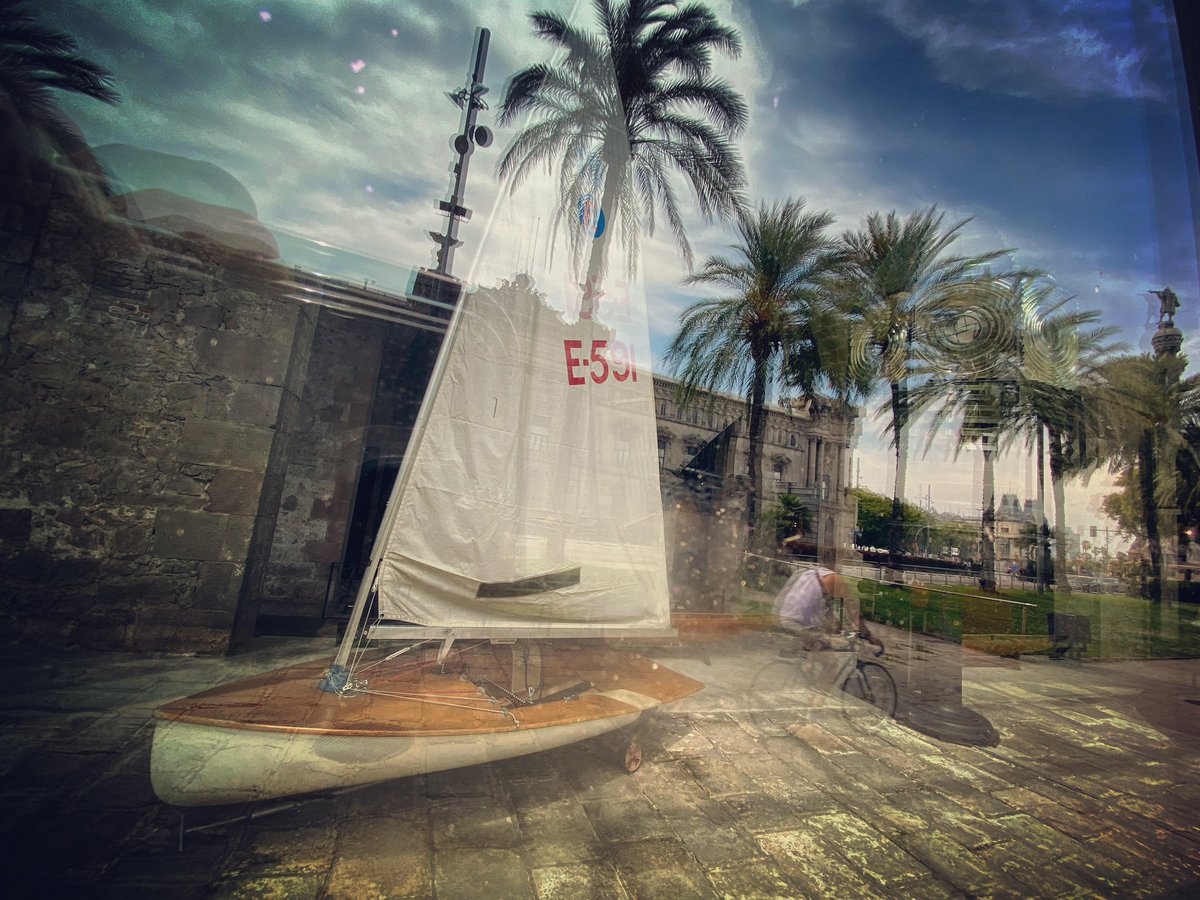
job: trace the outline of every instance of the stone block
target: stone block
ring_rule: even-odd
[[[224,514],[163,509],[156,511],[151,551],[153,555],[164,558],[198,560],[225,560],[224,551],[229,516]]]
[[[208,511],[247,516],[252,516],[257,512],[263,480],[262,472],[234,469],[217,469],[208,488]]]
[[[196,349],[199,367],[207,374],[224,376],[236,381],[282,385],[286,378],[291,350],[290,345],[258,336],[232,333],[228,331],[214,332],[208,331],[198,337]]]
[[[221,560],[228,562],[238,562],[248,559],[258,520],[252,516],[235,516],[231,515],[226,517],[226,527],[221,550]]]
[[[193,305],[184,309],[183,320],[185,324],[191,325],[210,330],[217,330],[222,323],[225,315],[225,310],[216,304]]]
[[[12,544],[22,544],[27,543],[30,537],[32,528],[32,510],[28,508],[22,509],[0,509],[0,542]]]
[[[340,542],[324,540],[326,541],[310,541],[305,543],[303,554],[305,559],[316,561],[334,562],[340,560],[342,548]]]
[[[240,588],[245,574],[245,566],[239,563],[229,562],[201,562],[199,569],[199,576],[193,605],[199,609],[227,612],[231,614],[236,610]]]
[[[105,576],[99,584],[96,599],[98,606],[113,609],[131,609],[137,607],[161,607],[176,608],[185,604],[190,600],[194,586],[194,580],[190,573],[181,576],[161,575],[127,576]]]
[[[179,452],[180,461],[214,466],[255,470],[266,470],[275,433],[269,429],[233,423],[209,420],[189,420],[184,426],[181,434]]]
[[[273,426],[280,420],[284,389],[280,386],[269,384],[239,383],[228,401],[228,417],[230,421],[245,424],[259,426]]]

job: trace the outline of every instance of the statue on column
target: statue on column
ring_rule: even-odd
[[[1149,291],[1160,299],[1159,325],[1174,326],[1173,316],[1181,305],[1177,295],[1169,286],[1160,291],[1156,290]]]

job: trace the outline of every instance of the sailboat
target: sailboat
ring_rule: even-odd
[[[481,252],[449,325],[342,642],[334,659],[280,669],[168,703],[158,710],[151,762],[152,785],[162,801],[181,806],[228,804],[359,785],[539,752],[615,731],[632,729],[647,713],[699,690],[702,684],[619,647],[613,639],[671,635],[656,429],[645,298],[631,274],[610,281],[609,297],[598,303],[595,280],[581,273],[579,236],[546,227],[546,244],[516,271],[496,262],[512,255],[500,237],[533,234],[547,209],[564,208],[556,187],[546,197],[527,189],[491,219],[490,236],[501,252]],[[577,226],[588,241],[602,237],[599,204],[579,200]],[[630,771],[640,763],[640,749],[630,740],[623,761]]]

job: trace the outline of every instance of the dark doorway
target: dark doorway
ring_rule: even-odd
[[[371,552],[380,528],[390,495],[399,470],[400,460],[391,458],[379,459],[379,448],[368,448],[365,452],[350,522],[337,586],[336,601],[327,612],[328,618],[346,618],[370,562]]]

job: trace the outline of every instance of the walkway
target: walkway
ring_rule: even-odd
[[[155,801],[147,774],[153,707],[169,698],[330,650],[323,642],[276,642],[228,659],[81,653],[52,655],[10,651],[0,662],[7,694],[0,700],[1,839],[11,856],[6,896],[192,897],[682,898],[687,897],[1200,896],[1200,661],[1081,663],[1041,659],[1003,665],[938,642],[885,630],[890,665],[902,680],[904,708],[912,712],[933,695],[920,661],[954,675],[963,664],[962,696],[1000,732],[998,747],[964,747],[937,741],[894,721],[868,732],[821,693],[778,685],[778,637],[757,635],[655,651],[661,661],[711,685],[656,722],[645,742],[646,763],[631,777],[615,764],[617,747],[602,740],[489,766],[402,780],[189,834],[180,852],[180,813]],[[187,825],[214,823],[243,809],[189,811]]]

